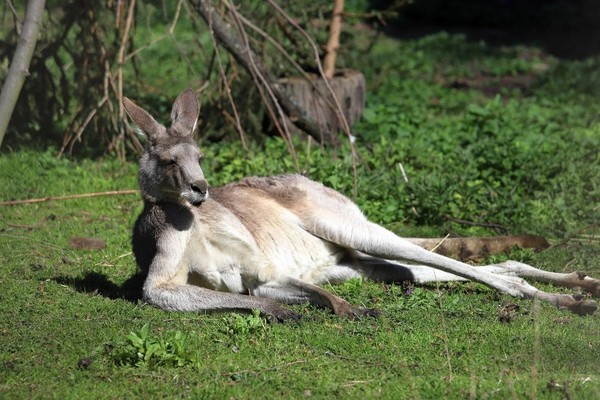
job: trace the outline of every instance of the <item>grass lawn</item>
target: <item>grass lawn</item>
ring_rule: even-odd
[[[256,315],[167,313],[141,303],[130,244],[130,230],[143,204],[136,194],[55,201],[15,206],[0,206],[0,398],[397,398],[600,399],[600,316],[578,317],[537,302],[517,300],[472,283],[412,287],[355,281],[329,288],[355,304],[382,309],[381,318],[350,321],[308,305],[293,306],[305,317],[298,323],[270,324]],[[584,88],[598,83],[598,60],[564,62],[526,58],[523,49],[490,49],[450,35],[435,36],[401,43],[384,39],[370,54],[379,69],[367,70],[372,88],[364,121],[358,127],[358,203],[369,217],[402,234],[494,234],[486,228],[460,225],[457,220],[499,222],[510,233],[535,233],[545,235],[555,246],[539,254],[521,250],[494,259],[510,257],[553,271],[583,270],[600,277],[598,210],[600,181],[598,93]],[[0,201],[136,188],[136,165],[107,158],[96,160],[56,160],[53,151],[4,150],[0,158]],[[272,138],[245,151],[236,143],[206,144],[208,181],[215,185],[249,174],[259,175],[292,171],[293,165],[284,145]],[[348,152],[343,148],[337,154],[321,149],[298,153],[300,167],[311,176],[350,195],[353,187]],[[526,88],[487,93],[491,85],[501,86],[503,77],[535,74]],[[96,250],[79,248],[77,237],[101,239],[106,247]],[[406,185],[398,169],[398,162],[407,170],[409,181]],[[463,55],[460,63],[451,52]]]

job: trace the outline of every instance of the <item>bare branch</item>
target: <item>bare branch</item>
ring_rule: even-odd
[[[242,145],[244,149],[247,149],[247,144],[245,138],[245,133],[240,120],[236,105],[231,94],[231,88],[228,82],[226,74],[224,69],[222,60],[220,54],[218,45],[214,36],[214,31],[209,28],[212,41],[214,50],[214,55],[217,62],[218,67],[222,82],[223,82],[228,100],[232,108],[234,115],[234,125],[239,134]],[[209,27],[211,28],[211,24],[209,21]]]
[[[283,47],[282,45],[266,32],[241,14],[238,13],[238,17],[242,22],[245,25],[269,42],[275,49],[279,51],[294,68],[305,78],[310,82],[310,76],[306,72],[294,59]],[[234,7],[230,1],[225,2],[225,6],[231,11]]]
[[[349,140],[352,158],[353,180],[353,197],[356,198],[358,187],[357,167],[356,162],[357,156],[352,135],[349,124],[344,114],[340,103],[334,91],[325,75],[321,61],[320,61],[318,48],[308,33],[298,25],[298,23],[291,18],[285,13],[283,9],[272,0],[267,0],[272,7],[278,12],[297,30],[304,36],[312,48],[315,56],[315,62],[318,68],[320,74],[324,81],[325,85],[333,99],[335,104],[334,110],[336,115],[341,123],[341,128],[346,134]]]
[[[269,86],[280,103],[283,109],[296,126],[314,138],[319,142],[322,142],[322,133],[317,125],[307,116],[305,111],[300,109],[288,96],[268,71],[268,70],[258,59],[254,52],[244,47],[242,39],[231,30],[212,6],[210,0],[190,0],[193,6],[207,22],[212,21],[212,29],[219,40],[223,45],[246,70],[252,71],[252,62],[265,78]]]
[[[22,25],[22,22],[11,0],[7,0],[7,3],[18,25]],[[18,29],[20,29],[19,27]]]
[[[291,136],[284,116],[284,112],[276,95],[268,80],[259,67],[253,57],[250,57],[250,72],[257,86],[272,119],[278,130],[282,135],[294,160],[296,171],[299,167],[297,156],[291,140]],[[236,9],[232,7],[232,13],[244,45],[244,49],[247,53],[251,53],[250,43]],[[271,103],[276,106],[278,118],[270,106]],[[271,102],[266,98],[264,91],[268,93]],[[279,121],[283,124],[283,131],[279,125]]]

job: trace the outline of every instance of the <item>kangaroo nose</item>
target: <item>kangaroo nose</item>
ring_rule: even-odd
[[[191,186],[192,191],[193,191],[203,196],[206,195],[208,188],[208,182],[203,179],[192,183]]]

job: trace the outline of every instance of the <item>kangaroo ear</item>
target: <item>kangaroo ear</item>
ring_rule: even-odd
[[[171,128],[174,133],[179,136],[191,136],[195,128],[199,113],[199,104],[195,92],[189,87],[178,96],[173,106],[171,114],[172,123]]]
[[[166,128],[155,120],[147,111],[138,106],[125,96],[123,99],[123,104],[128,114],[138,127],[152,143],[154,143],[161,138],[166,136]]]

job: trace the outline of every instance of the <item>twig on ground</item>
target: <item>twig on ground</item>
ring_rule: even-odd
[[[31,204],[52,201],[57,201],[73,199],[107,196],[137,194],[141,192],[138,190],[119,190],[117,191],[113,191],[99,192],[79,194],[60,196],[50,196],[42,198],[20,200],[6,201],[0,202],[0,206],[7,206],[18,205]]]
[[[434,246],[430,251],[435,252],[436,248],[437,249],[449,238],[450,234],[447,234],[446,236],[439,241],[439,243]]]

